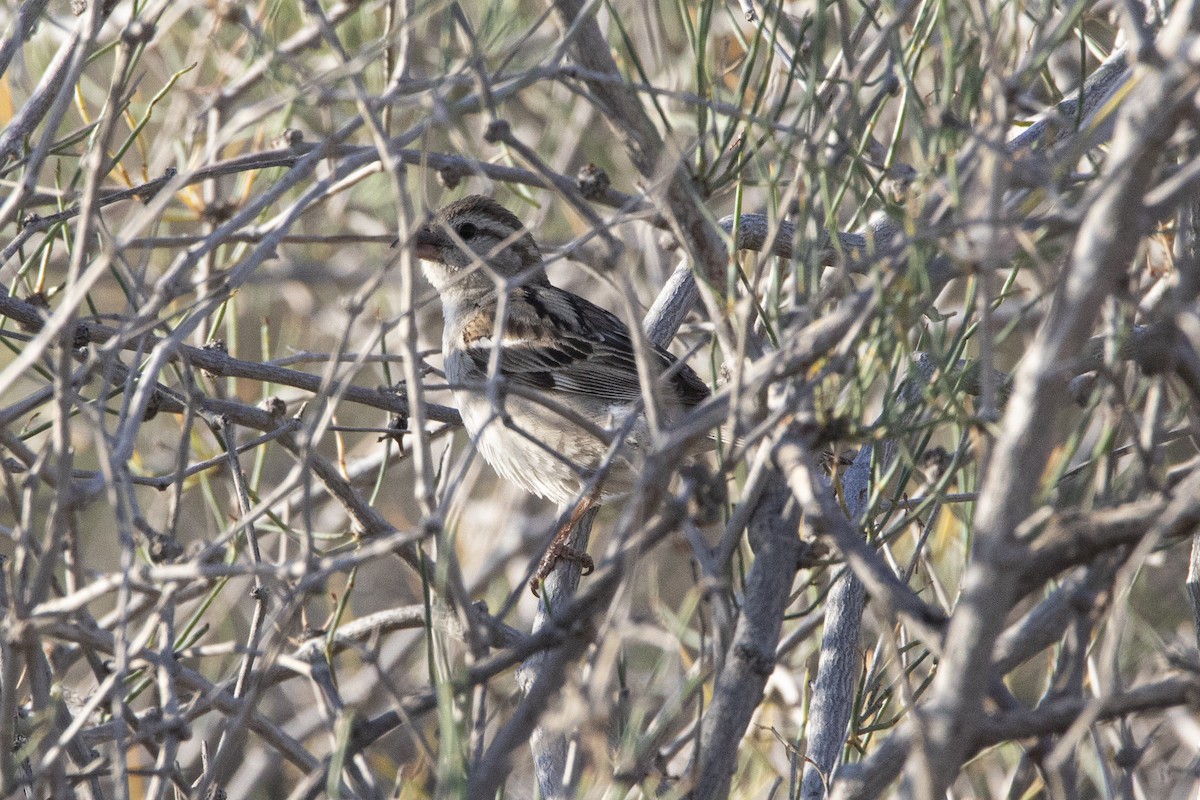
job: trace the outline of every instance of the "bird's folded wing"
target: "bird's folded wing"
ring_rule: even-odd
[[[605,403],[632,403],[641,397],[634,347],[627,327],[613,314],[576,295],[550,286],[522,287],[509,294],[498,372],[510,380],[533,387],[594,398]],[[688,367],[662,348],[652,346],[653,368],[660,374],[670,371],[666,384],[684,406],[696,405],[708,396],[708,386]],[[494,302],[479,309],[472,322],[464,328],[462,345],[477,367],[486,374],[492,359],[497,308]]]

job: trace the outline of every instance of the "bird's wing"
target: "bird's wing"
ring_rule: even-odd
[[[510,380],[537,388],[590,397],[608,403],[631,403],[642,397],[633,345],[628,329],[617,316],[577,295],[547,285],[515,288],[508,297],[499,372]],[[708,387],[691,369],[662,348],[651,346],[652,366],[661,374],[670,372],[664,381],[680,404],[690,407],[708,398]],[[492,301],[476,310],[463,330],[462,346],[482,373],[488,371],[494,347],[496,303]]]

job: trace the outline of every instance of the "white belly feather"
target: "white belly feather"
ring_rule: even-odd
[[[483,457],[501,477],[532,493],[560,504],[576,501],[593,473],[604,461],[608,448],[591,434],[535,400],[501,392],[504,417],[493,407],[484,391],[454,390],[454,396],[466,429]],[[619,451],[602,485],[602,500],[629,492],[635,475],[636,448],[627,445]],[[485,380],[463,354],[446,359],[445,372],[450,384],[481,383]],[[615,431],[620,429],[628,414],[628,409],[614,409],[607,419],[594,421],[597,426]],[[626,441],[631,442],[641,438],[643,431],[635,431]]]

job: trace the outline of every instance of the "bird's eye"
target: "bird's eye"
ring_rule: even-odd
[[[464,241],[468,241],[475,237],[477,233],[477,229],[475,225],[469,222],[464,222],[455,229],[457,233]]]

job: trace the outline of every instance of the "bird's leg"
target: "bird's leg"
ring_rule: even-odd
[[[530,582],[530,589],[535,596],[540,596],[540,586],[553,570],[559,561],[568,561],[579,565],[581,575],[589,575],[594,569],[594,561],[588,554],[570,546],[566,543],[576,526],[586,513],[597,504],[599,497],[598,489],[577,504],[570,517],[556,532],[540,562]]]

